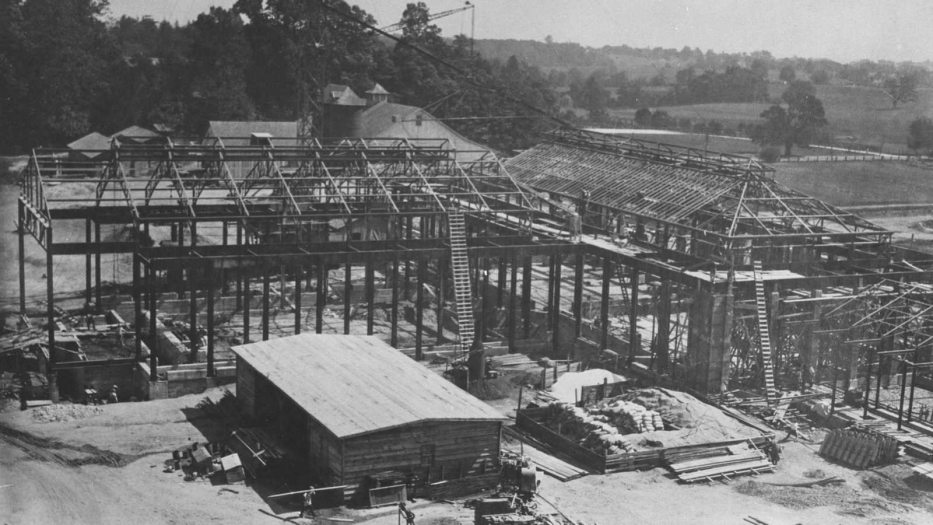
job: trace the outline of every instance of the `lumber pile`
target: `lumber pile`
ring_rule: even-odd
[[[693,458],[689,455],[681,455],[676,459],[669,461],[668,468],[675,474],[681,482],[690,483],[701,481],[710,481],[721,478],[728,480],[733,476],[756,474],[773,471],[775,467],[761,451],[755,448],[747,448],[743,449],[733,447],[728,449],[728,453],[711,456],[707,456],[708,451],[701,449],[694,452],[698,457]]]
[[[933,463],[928,462],[912,467],[912,471],[919,475],[927,478],[933,480]]]
[[[890,463],[896,459],[898,444],[896,439],[872,430],[866,429],[849,430],[840,429],[831,431],[826,435],[819,452],[822,456],[836,461],[848,466],[860,469],[872,466]]]

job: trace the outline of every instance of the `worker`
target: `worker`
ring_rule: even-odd
[[[118,397],[118,387],[117,385],[113,385],[109,395],[108,398],[108,402],[111,403],[117,403],[119,402]]]
[[[580,215],[575,212],[571,212],[569,218],[569,222],[570,238],[571,242],[579,242],[582,236],[582,220]]]
[[[411,511],[407,509],[405,502],[399,502],[399,516],[405,518],[405,525],[415,525],[415,514]]]
[[[95,304],[92,302],[88,302],[85,307],[85,321],[87,330],[95,330],[96,326],[94,315]]]
[[[315,492],[313,488],[303,494],[303,506],[301,514],[301,517],[310,518],[314,516],[313,503],[313,496]]]
[[[780,446],[773,441],[769,441],[765,451],[773,464],[776,465],[780,459]]]

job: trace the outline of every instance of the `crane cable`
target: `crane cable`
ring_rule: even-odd
[[[465,82],[477,88],[490,91],[509,101],[517,104],[535,113],[543,116],[565,128],[577,128],[568,122],[530,103],[509,94],[505,88],[495,85],[486,85],[472,78],[467,70],[424,49],[412,43],[397,37],[369,23],[339,9],[329,4],[327,0],[317,0],[320,5],[327,10],[345,19],[358,24],[394,41],[398,44],[407,47],[424,56],[462,75]]]

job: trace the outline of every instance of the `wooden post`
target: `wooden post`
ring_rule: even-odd
[[[914,399],[914,394],[916,381],[917,367],[912,365],[911,370],[911,382],[907,415],[907,423],[912,423],[912,411]],[[915,351],[913,360],[915,364],[917,362],[918,352]]]
[[[488,315],[487,310],[488,302],[487,297],[489,286],[489,258],[483,258],[482,271],[482,282],[476,287],[478,296],[480,303],[480,314],[476,324],[477,328],[476,335],[476,341],[481,345],[485,339]]]
[[[148,291],[149,330],[150,354],[150,380],[154,383],[157,379],[157,346],[158,346],[156,334],[157,312],[157,299],[158,295],[155,290],[154,279],[155,270],[152,266],[152,261],[150,260],[146,268],[146,287]],[[141,335],[137,329],[137,339]]]
[[[417,261],[417,271],[415,315],[416,332],[415,343],[415,359],[419,361],[423,360],[422,349],[423,325],[423,291],[426,278],[425,266],[427,261],[423,259]]]
[[[92,296],[92,262],[91,251],[87,250],[85,257],[85,284],[86,288],[85,295],[85,302],[87,306],[93,301]],[[91,220],[89,217],[85,219],[85,242],[88,248],[92,245],[91,228]],[[20,224],[20,241],[22,244],[22,224]],[[20,252],[22,258],[22,246]]]
[[[867,418],[868,412],[869,398],[871,390],[870,385],[872,370],[872,365],[871,354],[869,350],[867,362],[865,393],[864,397],[863,410],[863,418]]]
[[[18,252],[19,274],[19,298],[20,314],[26,316],[26,296],[25,273],[25,244],[24,239],[26,226],[25,209],[25,205],[22,199],[18,199]],[[88,276],[88,302],[90,302],[90,279]]]
[[[574,276],[573,317],[574,315],[574,337],[577,338],[581,336],[582,330],[582,313],[584,262],[584,253],[581,251],[576,254]]]
[[[657,345],[656,349],[657,363],[657,370],[663,373],[667,371],[669,364],[669,349],[670,343],[669,339],[670,331],[671,301],[671,282],[667,279],[662,279],[661,286],[659,292],[659,298],[657,316]]]
[[[286,267],[283,265],[279,265],[279,309],[285,308],[287,304],[286,297],[287,278],[286,271]]]
[[[242,294],[243,284],[243,270],[242,265],[238,265],[237,271],[236,294],[236,304],[235,309],[238,311],[243,308]],[[243,246],[242,226],[239,220],[236,224],[236,243],[237,247]]]
[[[437,302],[436,306],[437,330],[437,343],[441,343],[444,339],[443,333],[444,329],[445,311],[446,284],[447,274],[450,264],[449,260],[445,258],[441,258],[437,260],[437,292],[436,296]]]
[[[639,279],[639,273],[637,267],[632,267],[630,271],[630,295],[629,318],[629,359],[634,359],[640,348],[640,339],[638,331],[638,318],[639,302],[638,297],[639,287],[638,283]]]
[[[95,272],[96,299],[95,306],[95,313],[100,313],[101,303],[102,303],[101,262],[101,238],[100,223],[94,222],[95,238]],[[49,240],[49,246],[51,246],[51,242]]]
[[[397,348],[398,342],[398,314],[399,292],[398,274],[399,272],[399,258],[396,251],[396,254],[393,259],[392,268],[392,293],[391,316],[391,329],[390,342],[391,346]]]
[[[343,310],[344,326],[344,334],[350,334],[351,314],[352,277],[352,266],[348,255],[345,265],[344,286],[344,306]]]
[[[142,349],[141,331],[142,309],[141,284],[140,266],[141,262],[138,252],[134,251],[132,264],[133,276],[132,290],[134,306],[134,322],[135,344],[135,358],[138,362],[141,358]]]
[[[532,273],[532,258],[529,256],[525,256],[523,268],[522,297],[523,338],[527,340],[530,336],[531,322],[531,295]]]
[[[552,347],[555,356],[559,356],[560,336],[560,324],[561,320],[560,313],[560,302],[562,271],[562,261],[560,255],[556,255],[552,257],[554,262],[553,271],[553,297],[551,313],[552,313]]]
[[[250,289],[250,274],[248,270],[244,270],[241,266],[240,270],[242,277],[243,286],[241,291],[243,296],[242,302],[243,330],[243,344],[250,342]]]
[[[498,267],[498,278],[497,301],[497,308],[502,308],[504,305],[504,292],[506,288],[507,278],[507,271],[506,260],[500,256]]]
[[[221,286],[220,293],[225,295],[229,292],[228,279],[229,270],[225,266],[221,268],[220,275],[221,273],[220,280]],[[223,220],[221,223],[222,227],[222,246],[228,246],[229,230],[229,224],[227,220]],[[145,225],[147,232],[147,238],[149,238],[148,232],[149,224],[148,221]]]
[[[897,426],[898,430],[902,430],[903,413],[906,389],[907,368],[905,356],[900,356],[901,368],[901,383],[899,404]]]
[[[602,291],[600,317],[600,350],[608,348],[609,344],[609,311],[610,289],[613,265],[609,258],[603,258]]]
[[[517,276],[518,262],[517,258],[513,257],[510,262],[511,277],[511,282],[509,300],[508,329],[508,334],[509,352],[516,352],[515,344],[516,342],[516,326],[517,322],[516,315],[516,305],[518,293],[517,286]]]
[[[214,300],[215,300],[213,291],[214,273],[213,269],[209,263],[205,268],[207,277],[205,281],[207,318],[207,377],[215,377],[214,362]],[[222,271],[221,276],[224,276]]]
[[[319,334],[323,333],[323,315],[326,304],[327,295],[328,273],[326,265],[326,261],[321,258],[318,263],[317,286],[315,320],[315,333]]]
[[[197,363],[197,351],[198,347],[197,342],[198,338],[197,323],[197,301],[196,267],[191,264],[187,269],[188,284],[189,292],[189,336],[190,348],[189,363]]]
[[[269,339],[269,328],[270,306],[270,277],[269,273],[270,269],[268,266],[263,265],[262,270],[263,276],[262,289],[262,318],[261,322],[262,340],[265,341]]]
[[[295,268],[294,289],[294,334],[300,334],[302,330],[303,319],[302,312],[302,283],[304,271],[303,270],[303,266],[299,265]]]
[[[53,238],[53,229],[49,226],[46,230],[46,235],[47,245],[46,249],[47,303],[47,327],[49,350],[49,356],[46,369],[50,397],[53,402],[58,402],[57,377],[54,373],[54,367],[57,360],[55,350],[56,346],[55,333],[56,326],[55,321],[54,298],[54,280],[53,251],[54,247]]]
[[[374,325],[374,269],[372,260],[368,260],[365,265],[365,297],[367,304],[367,335],[373,335]]]

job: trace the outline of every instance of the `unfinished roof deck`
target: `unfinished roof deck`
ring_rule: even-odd
[[[638,240],[705,260],[741,266],[750,264],[752,258],[780,264],[769,251],[776,247],[787,251],[784,263],[800,257],[807,250],[830,248],[883,250],[890,242],[891,233],[855,215],[780,185],[769,176],[773,170],[745,157],[709,154],[690,149],[575,130],[561,130],[551,134],[544,142],[507,161],[505,166],[516,180],[537,192],[549,195],[552,200],[576,203],[581,210],[585,225],[597,230],[638,230]],[[653,225],[653,238],[643,232],[645,225]],[[798,254],[789,253],[795,247]]]
[[[375,337],[315,334],[304,334],[233,347],[234,353],[272,383],[339,439],[361,435],[409,424],[432,421],[498,421],[506,418],[492,408]]]

